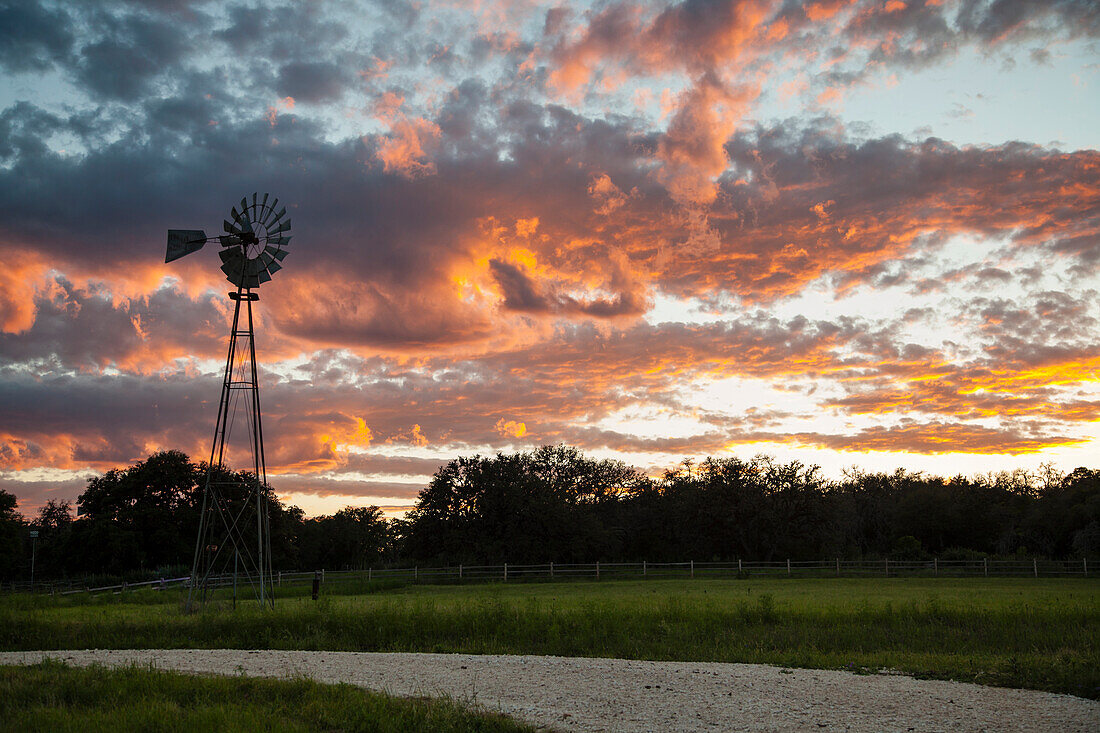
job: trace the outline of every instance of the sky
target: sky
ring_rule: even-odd
[[[825,475],[904,468],[947,476],[1019,469],[1097,467],[1100,444],[1100,7],[1066,0],[772,0],[656,2],[305,0],[288,4],[159,0],[80,3],[0,0],[0,484],[28,514],[49,499],[74,501],[90,477],[172,448],[204,461],[210,453],[231,311],[216,245],[164,264],[167,228],[219,230],[241,196],[268,192],[286,202],[294,231],[284,269],[259,288],[257,341],[268,477],[279,496],[314,516],[369,503],[396,515],[411,506],[438,466],[455,457],[564,443],[659,474],[686,458],[771,456],[820,466]]]

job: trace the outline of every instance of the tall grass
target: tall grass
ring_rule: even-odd
[[[777,580],[701,580],[519,585],[375,587],[359,595],[280,599],[274,612],[241,603],[234,612],[223,599],[192,615],[182,614],[179,601],[154,603],[144,596],[87,606],[63,601],[6,599],[0,606],[0,649],[205,647],[544,654],[694,661],[757,662],[788,666],[864,670],[894,669],[914,675],[1056,691],[1096,698],[1100,696],[1100,582],[1092,580],[860,579]]]
[[[388,733],[431,730],[446,733],[522,733],[534,730],[502,716],[469,711],[449,700],[399,699],[345,685],[325,685],[306,680],[277,680],[236,677],[200,677],[136,667],[112,670],[100,667],[72,668],[55,661],[26,667],[0,666],[0,726],[5,730],[88,733],[92,731],[225,731],[230,733],[258,731],[365,731]]]

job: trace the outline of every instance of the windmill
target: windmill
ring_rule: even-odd
[[[269,203],[269,193],[252,195],[231,208],[231,219],[223,222],[224,235],[208,238],[204,230],[168,230],[166,263],[200,250],[208,241],[220,243],[221,269],[237,290],[227,295],[235,303],[217,418],[206,475],[187,606],[192,611],[194,600],[204,604],[209,590],[232,583],[235,604],[239,577],[262,606],[274,606],[263,438],[254,341],[253,303],[260,298],[253,290],[281,269],[290,239],[291,220],[275,198]],[[227,469],[227,449],[239,411],[243,413],[251,456],[251,474],[244,484]],[[245,317],[242,325],[242,302]]]

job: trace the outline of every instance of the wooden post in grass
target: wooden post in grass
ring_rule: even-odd
[[[1034,578],[1038,578],[1037,558],[1033,558],[1033,566]]]
[[[368,567],[368,582],[372,582],[372,567]]]
[[[1088,575],[1088,571],[1087,558],[1083,558],[1083,568],[1084,576],[1087,577]]]
[[[789,558],[788,558],[786,562],[787,566],[787,575],[790,576],[791,574],[791,562]]]
[[[889,561],[888,556],[885,560],[885,576],[889,578]]]
[[[597,580],[601,579],[600,578],[600,564],[598,560],[597,559],[595,566],[595,575]]]
[[[549,564],[549,568],[550,578],[552,579],[554,576],[554,564],[552,560]]]
[[[462,580],[463,576],[463,566],[460,562],[458,573],[458,577],[460,581]]]
[[[934,558],[934,574],[937,578],[938,576],[938,558]]]
[[[984,576],[988,577],[988,558],[983,558],[983,572]]]
[[[840,559],[838,556],[836,559],[836,577],[840,577],[841,570],[840,565]]]
[[[418,582],[418,566],[414,566],[414,582]]]
[[[694,579],[694,562],[692,559],[690,562],[690,577]]]
[[[503,578],[505,582],[507,581],[508,577],[508,564],[504,562],[503,569]]]
[[[643,560],[643,577],[647,577],[647,561]],[[1086,576],[1087,574],[1087,565],[1086,567]]]
[[[742,573],[742,559],[738,557],[738,574],[741,575]]]

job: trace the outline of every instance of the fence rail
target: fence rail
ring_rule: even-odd
[[[500,582],[539,580],[685,578],[785,577],[1088,577],[1096,572],[1087,559],[1069,560],[938,560],[905,561],[889,560],[798,560],[701,562],[689,560],[680,562],[584,563],[564,563],[522,564],[386,567],[336,571],[277,572],[273,580],[277,586],[308,585],[318,573],[324,583],[336,583],[390,580],[419,583]],[[0,584],[0,592],[27,592],[61,594],[84,593],[119,593],[140,588],[159,590],[188,586],[190,577],[158,578],[141,582],[92,587],[80,580],[36,582],[32,588],[29,582],[7,582]],[[216,587],[230,586],[234,582],[232,574],[212,577],[210,583]]]

